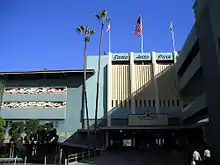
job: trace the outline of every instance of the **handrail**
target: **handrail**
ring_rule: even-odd
[[[20,158],[16,157],[14,158],[0,158],[0,162],[15,162],[13,161],[22,162],[23,160],[23,158]]]
[[[96,154],[98,150],[96,149],[90,150],[90,149],[86,152],[84,152],[72,154],[68,155],[68,161],[67,159],[68,164],[75,163],[73,162],[78,162],[78,160],[84,160],[86,157],[88,160],[92,157],[91,156],[97,155]]]

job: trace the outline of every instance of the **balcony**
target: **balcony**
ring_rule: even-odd
[[[204,92],[203,94],[199,96],[193,101],[185,107],[182,113],[182,120],[186,119],[190,117],[201,110],[207,107],[206,95]]]
[[[3,98],[3,102],[15,102],[30,101],[30,102],[33,101],[37,101],[35,102],[41,101],[45,102],[50,101],[65,102],[67,99],[67,95],[65,94],[42,94],[38,95],[34,94],[13,94],[9,95],[4,95]]]
[[[1,110],[1,114],[4,119],[9,120],[19,120],[32,119],[49,120],[64,120],[66,117],[66,108],[4,108],[4,106]]]
[[[179,70],[183,64],[188,55],[192,49],[197,40],[197,37],[195,23],[193,27],[192,28],[192,29],[187,38],[182,49],[181,50],[180,54],[177,60],[177,71],[179,71]]]
[[[179,91],[180,91],[187,85],[190,80],[195,74],[199,69],[201,67],[200,56],[198,53],[197,56],[196,56],[188,67],[184,74],[183,75],[179,80]]]

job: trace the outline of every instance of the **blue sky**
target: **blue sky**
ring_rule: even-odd
[[[192,7],[194,0],[129,0],[131,1],[115,0],[106,1],[100,0],[87,1],[65,0],[0,0],[0,52],[1,60],[0,71],[20,71],[43,70],[44,68],[53,69],[81,69],[83,65],[83,37],[76,33],[75,28],[79,25],[84,24],[88,24],[91,28],[96,30],[97,34],[92,37],[88,49],[88,55],[94,55],[98,54],[98,49],[100,29],[100,22],[95,18],[95,14],[103,9],[107,9],[111,18],[111,38],[112,52],[140,52],[140,40],[134,36],[134,27],[139,15],[142,14],[143,19],[144,37],[144,51],[149,52],[153,51],[160,52],[167,52],[172,51],[172,43],[169,28],[170,21],[172,21],[175,28],[176,48],[180,50],[194,22],[194,17]],[[108,34],[104,33],[103,51],[108,51]]]

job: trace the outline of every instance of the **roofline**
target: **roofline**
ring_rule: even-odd
[[[39,71],[32,71],[16,72],[0,72],[0,76],[9,75],[15,75],[24,74],[28,75],[33,74],[58,74],[62,73],[60,74],[65,73],[83,73],[84,71],[85,70],[78,69],[76,70],[53,70],[43,71],[45,70]],[[93,69],[86,69],[86,72],[89,73],[94,74],[95,72],[95,70]]]

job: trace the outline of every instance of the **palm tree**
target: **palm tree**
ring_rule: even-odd
[[[96,136],[97,124],[97,119],[99,104],[99,94],[100,78],[100,68],[101,62],[102,46],[102,41],[104,33],[104,28],[105,22],[109,22],[110,21],[110,17],[108,15],[107,10],[104,9],[104,10],[100,12],[96,15],[97,19],[101,21],[101,32],[100,36],[99,51],[98,67],[97,87],[96,92],[97,92],[96,95],[96,100],[95,115],[95,134]]]
[[[83,111],[85,106],[86,106],[86,116],[87,122],[88,136],[89,134],[89,117],[88,104],[87,99],[86,82],[86,78],[87,80],[86,75],[87,55],[86,53],[87,49],[87,45],[90,40],[90,36],[94,34],[95,34],[95,30],[90,30],[88,26],[89,25],[83,26],[82,25],[76,28],[77,32],[81,33],[79,34],[84,34],[84,73],[83,90],[83,102],[82,107]],[[85,102],[85,105],[84,104]]]

